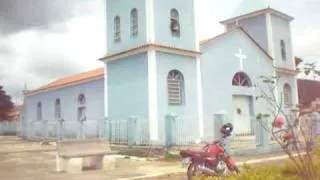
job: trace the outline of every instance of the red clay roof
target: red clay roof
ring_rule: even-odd
[[[27,92],[27,96],[28,95],[40,92],[47,90],[56,89],[64,87],[70,85],[84,81],[91,80],[96,78],[100,78],[104,76],[104,68],[100,68],[96,69],[79,74],[74,75],[62,78],[52,82],[37,89],[33,90]]]
[[[318,98],[320,98],[320,82],[318,81],[303,79],[299,79],[297,80],[298,92],[299,100],[299,104],[303,106],[309,106],[311,102]]]

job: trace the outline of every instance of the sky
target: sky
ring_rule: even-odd
[[[28,89],[33,89],[57,79],[66,76],[103,66],[102,62],[96,60],[106,54],[105,41],[106,37],[105,32],[105,0],[0,0],[0,85],[3,85],[6,92],[11,95],[14,103],[20,103],[22,98],[21,93],[26,84]],[[320,52],[318,49],[320,46],[320,13],[318,12],[320,8],[320,0],[269,0],[270,6],[285,13],[294,17],[295,19],[292,23],[292,30],[294,54],[302,58],[306,61],[313,62],[320,59]],[[197,0],[196,9],[196,17],[197,33],[200,40],[209,38],[223,32],[223,26],[218,22],[231,17],[241,0]]]

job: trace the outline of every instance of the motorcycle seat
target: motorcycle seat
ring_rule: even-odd
[[[199,157],[204,158],[212,156],[212,155],[209,154],[209,153],[201,151],[187,150],[184,150],[180,151],[181,158],[182,157],[194,157],[198,156]]]

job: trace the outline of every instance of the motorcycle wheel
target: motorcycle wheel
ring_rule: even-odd
[[[227,167],[227,165],[223,159],[222,158],[218,158],[214,167],[215,168],[213,168],[217,175],[219,176],[223,175],[226,171]],[[225,168],[221,169],[217,167],[222,165],[224,165],[224,167]]]
[[[197,164],[193,163],[192,163],[188,166],[187,175],[188,180],[192,180],[194,176],[201,175],[202,175],[202,172],[199,171],[198,166]]]

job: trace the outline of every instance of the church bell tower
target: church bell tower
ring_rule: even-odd
[[[139,119],[143,119],[148,120],[149,136],[151,141],[163,142],[165,125],[164,120],[165,115],[170,112],[187,112],[187,109],[197,109],[197,88],[197,78],[193,78],[200,74],[200,68],[197,72],[197,65],[200,57],[199,46],[195,30],[195,0],[107,0],[106,6],[107,24],[107,55],[99,60],[105,62],[105,113],[108,118],[126,118],[129,116],[139,116]],[[169,72],[180,73],[185,80],[190,77],[192,77],[188,82],[187,86],[182,84],[177,96],[179,100],[183,97],[189,97],[182,101],[185,104],[179,104],[172,105],[170,102],[172,98],[168,89],[167,79]],[[198,111],[193,115],[197,116]],[[194,93],[189,95],[187,92]]]
[[[107,13],[107,53],[111,54],[124,51],[148,44],[155,44],[164,46],[168,46],[181,49],[195,51],[198,44],[195,32],[195,15],[194,0],[136,0],[132,1],[128,0],[107,0],[106,9]]]

